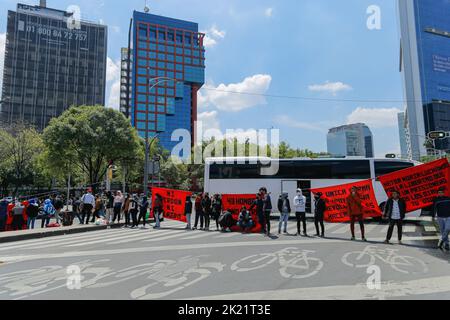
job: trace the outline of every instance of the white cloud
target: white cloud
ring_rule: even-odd
[[[107,57],[107,68],[106,77],[109,95],[107,103],[107,106],[114,109],[119,109],[120,105],[120,86],[121,88],[120,79],[120,72],[121,68],[120,61],[115,62],[111,58]]]
[[[371,128],[383,128],[394,127],[398,125],[397,115],[402,111],[397,108],[369,108],[359,107],[351,113],[347,118],[347,124],[358,123],[363,123],[367,124]]]
[[[206,34],[205,35],[204,42],[204,46],[207,48],[211,48],[217,45],[218,41],[224,39],[226,35],[226,31],[222,30],[221,30],[215,25],[214,24],[211,28],[205,31],[201,31]]]
[[[199,113],[197,117],[197,121],[202,123],[203,131],[213,129],[220,129],[220,123],[218,119],[218,112],[216,111],[212,111],[210,112],[205,112]]]
[[[221,84],[217,87],[210,85],[205,85],[199,95],[200,108],[204,108],[209,106],[213,106],[222,111],[236,112],[259,105],[263,105],[267,103],[266,98],[261,94],[265,94],[269,89],[272,79],[271,75],[259,74],[245,78],[241,83]]]
[[[3,73],[4,61],[5,49],[6,39],[6,35],[5,33],[1,33],[0,36],[0,95],[1,95],[3,79]]]
[[[280,115],[275,118],[275,122],[282,126],[284,126],[292,128],[303,129],[313,131],[321,131],[319,132],[327,131],[327,127],[324,125],[319,124],[315,123],[298,121],[286,115]]]
[[[265,11],[265,16],[268,17],[272,17],[273,15],[273,10],[275,9],[271,8],[267,8]]]
[[[315,92],[327,92],[333,94],[334,96],[339,92],[352,90],[351,86],[342,82],[331,82],[327,81],[323,84],[316,84],[308,86],[308,90]]]

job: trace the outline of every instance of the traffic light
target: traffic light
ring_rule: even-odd
[[[445,139],[447,136],[447,132],[443,131],[433,131],[428,134],[429,139],[436,140]]]

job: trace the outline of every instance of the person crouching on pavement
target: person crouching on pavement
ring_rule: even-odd
[[[352,236],[351,240],[354,241],[355,239],[355,222],[358,221],[361,229],[362,241],[367,242],[365,236],[364,217],[362,203],[361,199],[356,187],[351,187],[351,194],[346,198],[348,214],[351,220],[351,232]]]
[[[255,225],[253,221],[250,213],[245,206],[241,208],[241,210],[239,216],[238,226],[242,229],[242,231],[246,233],[250,231]]]
[[[406,215],[406,202],[400,197],[400,193],[397,191],[393,191],[390,199],[386,203],[384,210],[384,216],[389,219],[389,227],[385,244],[389,244],[392,237],[395,225],[397,226],[398,234],[398,238],[399,244],[402,244],[403,225],[403,221]]]

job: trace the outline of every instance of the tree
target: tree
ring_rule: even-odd
[[[100,106],[82,106],[80,107],[73,107],[64,112],[61,116],[52,120],[44,132],[44,140],[48,153],[49,167],[56,170],[63,168],[69,172],[79,171],[83,174],[90,185],[96,189],[105,176],[110,162],[118,163],[139,153],[140,144],[137,132],[123,114],[118,111]]]

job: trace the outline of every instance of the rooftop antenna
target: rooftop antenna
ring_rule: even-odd
[[[149,13],[150,9],[148,5],[148,0],[146,0],[145,3],[144,11],[145,13]]]

